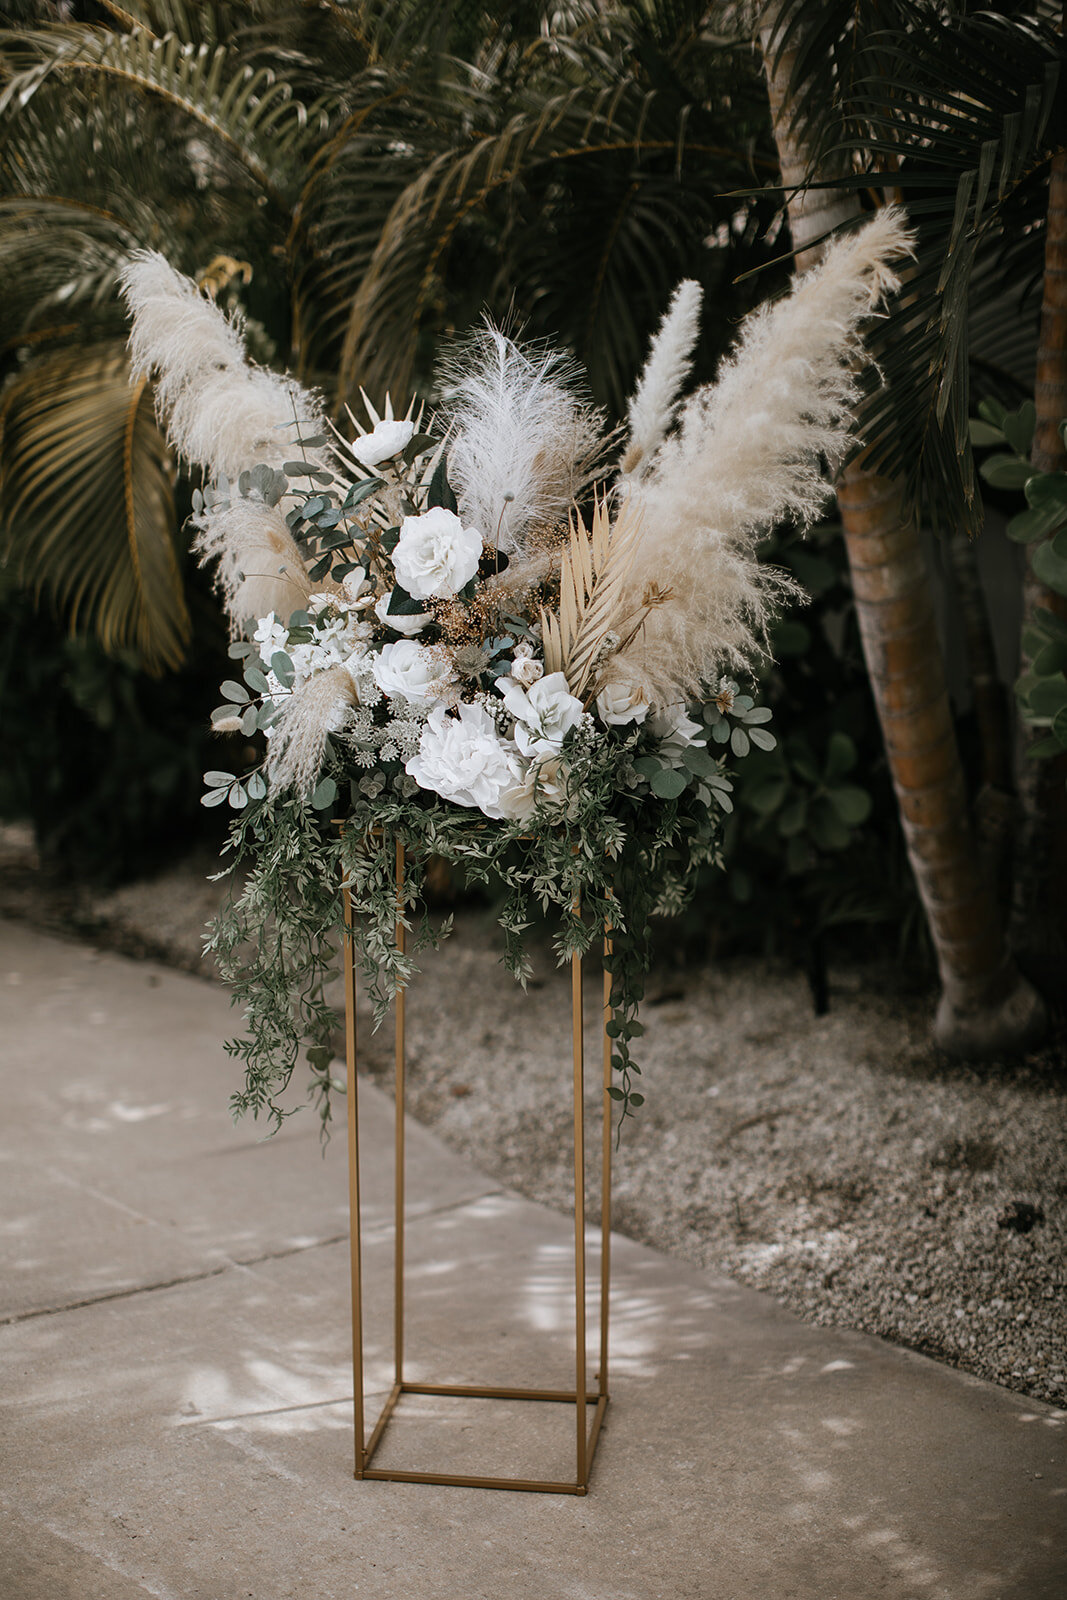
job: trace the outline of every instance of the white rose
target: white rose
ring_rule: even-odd
[[[453,717],[440,705],[431,712],[421,734],[418,752],[407,761],[405,770],[422,787],[458,805],[480,809],[488,818],[499,820],[511,815],[501,802],[521,784],[525,771],[514,745],[500,738],[494,719],[482,704],[462,702]]]
[[[405,636],[412,636],[420,632],[430,619],[430,614],[426,612],[388,615],[388,607],[394,591],[390,590],[375,603],[375,614],[384,625]]]
[[[520,750],[526,756],[548,756],[558,753],[567,734],[581,719],[583,713],[582,702],[570,694],[565,676],[562,672],[543,676],[525,692],[512,678],[498,679],[497,687],[503,696],[507,709],[516,720],[515,740]]]
[[[636,683],[623,681],[614,681],[605,685],[596,698],[596,705],[601,721],[609,725],[621,725],[643,722],[651,709],[646,690]]]
[[[446,598],[457,593],[475,576],[482,553],[482,537],[476,529],[462,527],[459,517],[442,507],[435,507],[419,516],[405,518],[392,556],[394,569],[400,585],[415,599]]]
[[[678,701],[664,708],[658,709],[649,717],[648,728],[659,741],[658,754],[676,768],[682,766],[681,755],[685,748],[704,742],[703,728],[686,717],[684,702]]]
[[[529,687],[544,675],[544,663],[529,654],[521,654],[517,652],[514,658],[510,677],[524,688]]]
[[[350,446],[351,453],[360,464],[369,469],[403,451],[414,435],[415,425],[411,420],[385,420],[379,422],[370,433],[358,437]]]
[[[374,659],[373,668],[374,681],[389,699],[401,697],[414,706],[425,707],[435,706],[447,697],[451,682],[448,670],[438,653],[412,640],[403,639],[386,645]]]

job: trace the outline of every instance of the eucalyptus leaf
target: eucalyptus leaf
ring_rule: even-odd
[[[244,684],[229,680],[225,680],[221,685],[221,692],[226,699],[236,704],[243,704],[248,701],[250,697],[247,689]]]
[[[322,779],[315,789],[311,797],[311,807],[316,810],[326,810],[332,805],[337,795],[337,786],[335,781],[332,777],[328,776]]]
[[[687,786],[687,775],[673,768],[661,768],[650,779],[652,792],[660,798],[665,799],[674,799],[681,795]]]

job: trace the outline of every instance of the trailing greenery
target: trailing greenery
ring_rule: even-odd
[[[637,1015],[651,952],[651,916],[678,913],[694,895],[700,865],[719,862],[720,820],[730,804],[728,779],[700,744],[692,745],[679,792],[664,801],[652,793],[650,779],[631,769],[629,791],[619,789],[620,761],[640,737],[632,731],[608,746],[592,744],[571,754],[563,801],[538,809],[530,821],[496,822],[461,812],[421,792],[407,795],[398,763],[386,764],[387,788],[368,795],[360,780],[347,780],[345,798],[320,786],[320,808],[291,797],[250,799],[231,824],[230,872],[250,866],[241,888],[214,924],[209,946],[244,1013],[246,1032],[226,1046],[245,1065],[245,1087],[232,1098],[234,1114],[250,1112],[278,1127],[290,1111],[281,1103],[304,1047],[311,1072],[310,1093],[325,1129],[332,1117],[331,1034],[337,1019],[323,997],[342,932],[348,932],[380,1022],[396,993],[415,973],[417,951],[449,930],[431,928],[422,893],[425,864],[434,856],[461,867],[469,884],[503,884],[504,963],[521,984],[529,972],[524,936],[535,919],[548,913],[557,923],[553,944],[561,964],[609,940],[604,962],[612,978],[610,1034],[616,1081],[609,1092],[620,1108],[620,1123],[643,1103],[631,1044],[643,1031]],[[722,727],[743,735],[746,698],[741,696],[733,722],[710,700],[704,710],[707,733]],[[398,918],[413,935],[404,952],[395,938]],[[709,806],[706,779],[714,782],[719,807]],[[398,898],[397,847],[404,853]]]

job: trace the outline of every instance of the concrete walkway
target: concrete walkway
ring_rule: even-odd
[[[0,1597],[4,1600],[288,1600],[1022,1600],[1062,1600],[1067,1593],[1065,1415],[865,1336],[804,1326],[769,1299],[620,1239],[614,1253],[612,1399],[587,1498],[353,1481],[345,1150],[339,1136],[321,1160],[310,1116],[263,1144],[252,1126],[232,1129],[225,1106],[237,1072],[220,1045],[235,1023],[224,993],[191,977],[55,941],[14,923],[0,924],[0,1324]],[[570,1222],[499,1189],[415,1126],[409,1134],[409,1371],[432,1381],[567,1384]],[[570,1418],[563,1408],[447,1401],[413,1398],[386,1437],[402,1465],[561,1475],[573,1470]],[[369,1371],[374,1389],[385,1386],[390,1107],[370,1086],[360,1094],[366,1146]]]

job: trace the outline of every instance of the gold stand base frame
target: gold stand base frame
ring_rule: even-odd
[[[351,933],[353,908],[346,888],[344,959],[346,1018],[347,1106],[351,1231],[351,1257],[356,1478],[575,1495],[587,1494],[590,1471],[608,1400],[608,1349],[610,1265],[611,1101],[606,1092],[611,1082],[610,976],[604,972],[602,1043],[603,1095],[599,1325],[599,1357],[591,1385],[587,1380],[583,1002],[581,957],[571,957],[574,1142],[574,1241],[575,1383],[569,1390],[408,1382],[404,1377],[405,1154],[404,1150],[405,996],[401,990],[396,997],[395,1130],[394,1379],[392,1389],[368,1437],[365,1426],[360,1192],[359,1181],[356,1000],[356,955]],[[372,1462],[391,1418],[404,1395],[442,1396],[511,1401],[523,1400],[570,1404],[575,1410],[575,1475],[573,1480],[445,1473],[375,1466]],[[405,864],[402,844],[395,849],[398,913],[402,903]],[[406,931],[398,916],[396,933],[397,947],[403,951]]]

